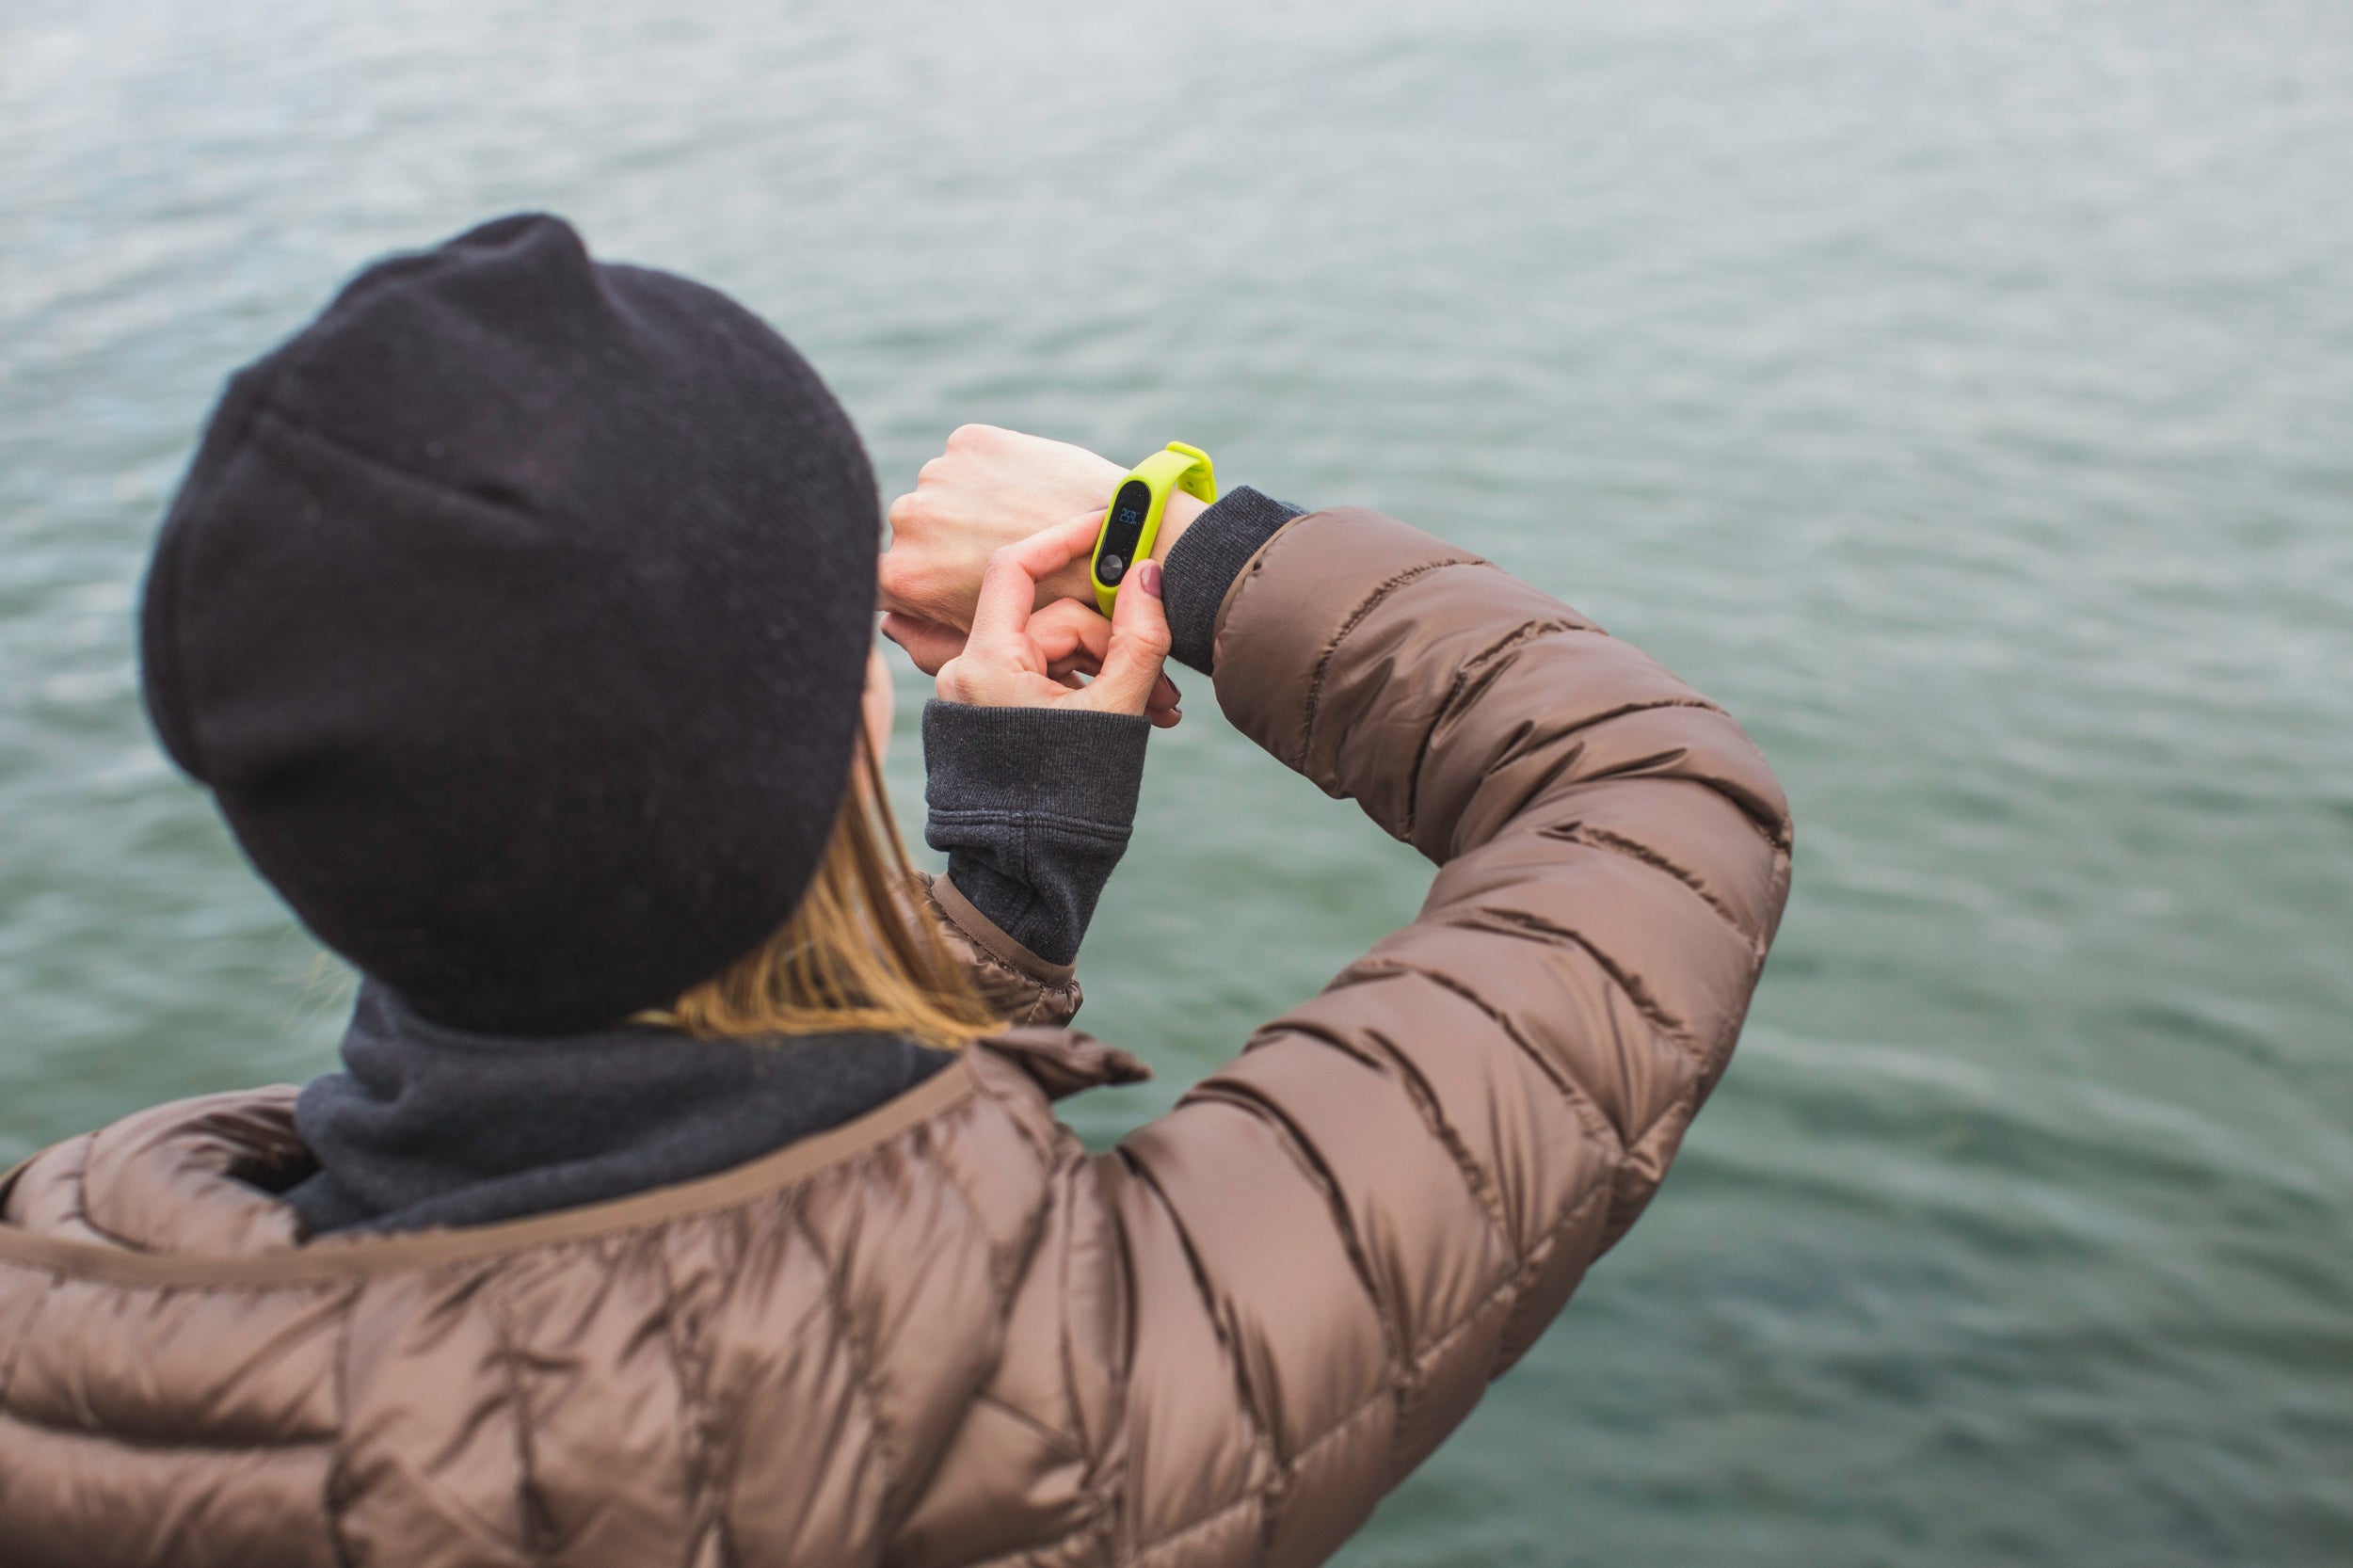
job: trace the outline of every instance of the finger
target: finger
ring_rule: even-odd
[[[987,646],[998,647],[1023,632],[1035,601],[1038,582],[1057,571],[1090,548],[1100,520],[1081,516],[996,551],[984,569],[973,617],[973,637],[987,639]]]
[[[1181,720],[1181,693],[1164,673],[1156,682],[1147,702],[1144,715],[1157,728],[1175,728]]]
[[[1100,534],[1105,513],[1099,509],[1078,515],[1062,523],[1041,531],[1023,542],[1025,548],[1035,547],[1040,552],[1038,576],[1041,580],[1051,576],[1071,563],[1089,557]],[[1071,600],[1084,607],[1092,607],[1088,600]]]
[[[1016,552],[1033,580],[1046,578],[1090,551],[1100,530],[1103,513],[1096,511],[1074,517],[1065,521],[1040,531],[1004,549]]]
[[[1099,674],[1089,689],[1090,706],[1130,713],[1144,713],[1172,643],[1160,591],[1161,572],[1158,561],[1139,562],[1117,599],[1112,622],[1112,636]]]
[[[1163,673],[1156,681],[1146,700],[1145,715],[1157,728],[1174,728],[1181,719],[1181,694],[1171,680]]]
[[[1097,664],[1108,649],[1112,632],[1111,622],[1088,603],[1074,600],[1056,599],[1032,613],[1027,632],[1048,660],[1057,663],[1081,657]]]
[[[1032,614],[1027,632],[1048,662],[1048,674],[1059,680],[1074,671],[1093,676],[1098,673],[1112,635],[1112,623],[1088,604],[1073,600],[1057,600]],[[1176,713],[1181,703],[1181,689],[1163,672],[1155,682],[1145,709],[1148,714]],[[1162,727],[1176,723],[1172,717]]]
[[[982,576],[968,647],[996,652],[1016,645],[1024,636],[1034,600],[1036,578],[1028,566],[1019,544],[1000,549],[991,555]]]
[[[895,612],[884,615],[880,627],[882,634],[902,648],[922,673],[936,676],[944,664],[964,651],[966,635],[952,627]]]

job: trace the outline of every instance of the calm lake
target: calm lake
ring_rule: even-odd
[[[1369,503],[1482,551],[1645,648],[1744,719],[1789,785],[1801,830],[1796,895],[1739,1054],[1656,1207],[1529,1358],[1343,1554],[1345,1564],[2314,1565],[2353,1563],[2353,8],[2319,3],[1400,0],[770,4],[521,0],[0,0],[0,1162],[160,1097],[313,1074],[330,1064],[346,993],[152,742],[137,701],[131,631],[145,549],[216,389],[369,259],[524,206],[566,213],[605,256],[677,268],[731,291],[792,336],[845,397],[893,494],[960,421],[1033,428],[1131,459],[1175,437],[1208,446],[1225,476],[1305,504]],[[1427,869],[1226,728],[1196,676],[1181,728],[1156,738],[1139,835],[1083,954],[1088,1027],[1151,1058],[1161,1079],[1070,1108],[1090,1140],[1114,1139],[1416,908]],[[911,824],[921,789],[910,673],[891,770]]]

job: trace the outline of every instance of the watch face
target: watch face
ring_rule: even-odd
[[[1095,564],[1097,580],[1108,585],[1116,585],[1132,561],[1151,503],[1151,488],[1142,481],[1128,480],[1121,486],[1110,509],[1109,520],[1101,536]]]

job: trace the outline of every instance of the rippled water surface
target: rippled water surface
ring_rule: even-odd
[[[145,546],[216,386],[370,257],[526,205],[568,213],[606,255],[680,268],[734,291],[797,341],[844,394],[894,492],[959,421],[1030,426],[1128,457],[1179,436],[1278,495],[1378,504],[1480,548],[1639,642],[1745,718],[1789,784],[1801,826],[1798,891],[1739,1057],[1657,1207],[1530,1358],[1344,1554],[1351,1564],[2317,1564],[2353,1561],[2353,11],[2329,4],[1391,3],[913,5],[5,0],[0,53],[0,1160],[160,1097],[320,1070],[341,1022],[337,984],[150,741],[136,703],[130,619]],[[1086,952],[1090,1026],[1149,1054],[1162,1080],[1073,1108],[1090,1138],[1140,1119],[1417,905],[1426,870],[1225,728],[1197,678],[1184,728],[1157,741],[1140,835]],[[918,797],[909,680],[894,774]]]

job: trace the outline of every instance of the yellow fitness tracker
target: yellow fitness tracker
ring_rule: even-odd
[[[1217,492],[1212,463],[1206,452],[1182,442],[1173,442],[1132,468],[1118,487],[1100,529],[1090,564],[1092,584],[1102,614],[1112,615],[1120,583],[1136,562],[1151,555],[1171,489],[1181,489],[1207,503],[1215,503]]]

